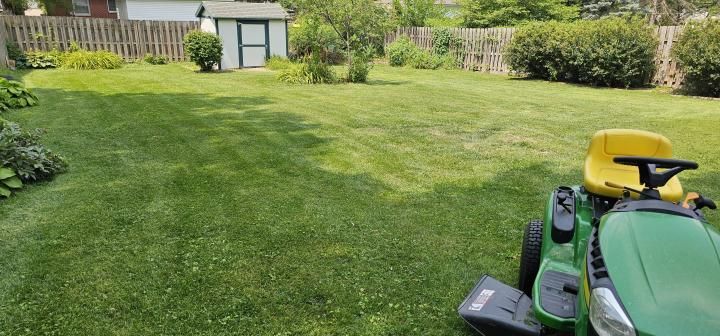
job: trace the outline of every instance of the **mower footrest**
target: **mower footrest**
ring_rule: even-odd
[[[532,307],[532,300],[521,291],[506,285],[485,274],[480,280],[458,309],[459,315],[471,326],[483,335],[488,336],[504,335],[509,336],[540,336],[541,324],[535,319]]]
[[[575,318],[576,294],[568,291],[568,288],[578,289],[578,277],[574,275],[551,270],[547,270],[542,274],[540,286],[540,302],[542,309],[549,313],[558,317],[567,319],[571,318]]]

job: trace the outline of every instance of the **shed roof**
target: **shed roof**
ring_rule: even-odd
[[[207,16],[217,18],[252,19],[286,19],[288,14],[279,3],[254,3],[235,1],[202,1],[196,13],[196,17]]]

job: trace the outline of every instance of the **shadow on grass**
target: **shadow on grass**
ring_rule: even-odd
[[[435,335],[465,330],[454,309],[481,273],[490,273],[510,283],[515,277],[524,222],[541,216],[545,198],[558,183],[571,184],[576,174],[537,161],[499,171],[488,180],[469,179],[435,185],[426,193],[400,195],[370,173],[344,174],[322,168],[323,155],[334,150],[332,138],[318,136],[321,126],[275,106],[271,98],[251,96],[230,97],[176,93],[135,93],[101,94],[96,92],[36,89],[44,105],[20,116],[49,129],[53,150],[69,157],[71,170],[43,188],[32,188],[0,206],[4,233],[0,233],[3,275],[0,311],[0,325],[10,326],[9,334],[35,334],[50,331],[71,334],[94,334],[109,330],[151,334],[270,334],[285,333],[410,334],[422,330]]]

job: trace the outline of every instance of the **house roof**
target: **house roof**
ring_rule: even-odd
[[[288,14],[279,3],[254,3],[235,1],[202,1],[196,13],[196,17],[207,16],[214,18],[254,19],[286,19]]]

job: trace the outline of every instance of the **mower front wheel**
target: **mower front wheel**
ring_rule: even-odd
[[[525,230],[523,241],[518,284],[518,288],[524,292],[528,296],[532,297],[532,289],[534,282],[539,270],[541,253],[543,229],[543,220],[531,220],[528,224]]]

